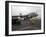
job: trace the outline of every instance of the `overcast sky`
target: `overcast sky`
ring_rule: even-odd
[[[22,13],[22,15],[26,15],[33,12],[37,13],[40,17],[41,13],[41,8],[36,6],[35,7],[33,6],[22,6],[12,5],[11,7],[12,9],[11,10],[12,14],[11,12],[12,16],[16,16],[21,14],[19,13]]]

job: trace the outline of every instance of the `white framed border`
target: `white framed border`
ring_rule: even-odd
[[[22,34],[33,33],[40,33],[44,32],[44,28],[43,30],[44,27],[43,23],[44,25],[43,21],[44,22],[43,18],[44,20],[43,16],[44,18],[43,9],[43,5],[37,4],[28,4],[16,3],[9,3],[9,35],[14,34]],[[11,13],[11,5],[21,5],[32,6],[38,6],[42,7],[41,11],[42,9],[41,13],[41,17],[42,15],[41,20],[41,30],[33,30],[21,31],[12,31],[12,26],[11,21],[12,23],[11,18],[12,20],[11,16],[12,18]]]

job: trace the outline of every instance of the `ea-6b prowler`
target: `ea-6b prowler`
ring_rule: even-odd
[[[12,16],[12,24],[14,25],[15,24],[20,25],[21,23],[21,21],[25,20],[29,20],[39,15],[35,13],[30,13],[27,15],[22,15],[21,12],[19,16]]]

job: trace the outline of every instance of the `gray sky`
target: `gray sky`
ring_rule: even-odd
[[[21,15],[26,15],[33,12],[37,13],[40,17],[41,13],[41,7],[34,6],[36,7],[32,6],[22,6],[12,5],[12,8],[11,6],[12,9],[11,10],[12,14],[11,12],[12,16],[16,16],[20,14],[21,13],[23,14]]]

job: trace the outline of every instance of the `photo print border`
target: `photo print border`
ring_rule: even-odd
[[[45,34],[45,3],[35,2],[28,2],[16,1],[5,1],[5,36],[13,36],[24,35],[29,35],[40,34]],[[40,33],[33,33],[21,34],[13,34],[9,35],[9,3],[22,3],[26,4],[24,3],[29,4],[40,4],[41,5],[42,4],[44,8],[43,7],[44,15],[43,19],[44,17],[43,21],[44,19],[44,25],[43,23],[44,27],[44,31],[43,29],[44,32]]]

